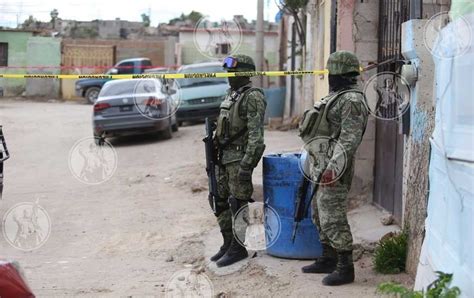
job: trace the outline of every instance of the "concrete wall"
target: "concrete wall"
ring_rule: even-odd
[[[0,42],[4,43],[8,43],[8,66],[27,66],[27,46],[28,38],[32,36],[33,32],[9,31],[0,31]],[[25,91],[26,81],[25,79],[1,79],[0,83],[4,90],[4,96],[19,96]],[[0,72],[5,73],[25,73],[26,69],[19,68],[17,69],[10,69],[0,68]]]
[[[304,93],[303,82],[307,78],[298,76],[285,76],[286,84],[286,97],[284,113],[284,118],[288,118],[301,115],[304,111]],[[292,49],[291,45],[293,37],[292,31],[293,24],[295,21],[293,17],[289,17],[287,24],[288,24],[287,43],[288,47],[287,52],[286,69],[291,71],[292,67]],[[296,37],[295,58],[295,70],[306,69],[304,58],[301,54],[303,50],[299,44],[300,43],[298,37]],[[291,96],[293,92],[293,105]],[[292,89],[292,79],[294,84]]]
[[[358,1],[354,0],[338,0],[337,37],[337,50],[346,50],[354,52],[359,58],[361,65],[367,65],[371,62],[376,62],[378,58],[378,22],[379,0]],[[357,204],[372,202],[373,198],[375,153],[375,118],[370,116],[364,138],[356,154],[356,158],[355,173],[351,190],[349,197],[353,199],[353,203]],[[376,74],[376,69],[362,73],[360,80],[361,89],[369,78]]]
[[[379,0],[360,1],[352,0],[339,0],[337,9],[338,13],[336,50],[347,50],[355,52],[363,65],[377,61],[378,38],[377,33]],[[326,68],[326,62],[330,54],[331,34],[331,10],[332,0],[309,0],[307,7],[307,37],[305,69],[314,69],[318,70]],[[355,173],[352,188],[349,196],[354,204],[372,202],[373,194],[375,151],[375,119],[370,117],[363,141],[356,155]],[[326,75],[308,76],[303,79],[303,101],[300,108],[308,108],[315,102],[327,95],[329,91],[327,74]],[[360,83],[360,88],[377,70],[362,73]],[[290,86],[287,81],[287,91]]]
[[[315,16],[316,20],[315,23],[316,27],[312,34],[313,35],[312,39],[316,41],[313,51],[315,52],[314,59],[314,67],[317,69],[326,69],[326,62],[330,54],[331,28],[330,24],[331,20],[331,0],[316,0],[315,6]],[[313,99],[316,101],[321,99],[328,94],[329,91],[327,75],[319,75],[314,77],[315,81],[314,88],[314,94]]]
[[[431,147],[431,157],[429,167],[429,195],[425,225],[426,231],[418,267],[415,285],[415,289],[419,290],[428,286],[436,279],[436,271],[440,271],[453,274],[452,286],[460,287],[462,297],[474,297],[474,255],[471,250],[474,245],[474,154],[472,149],[474,145],[474,87],[472,83],[474,79],[474,39],[470,38],[464,46],[465,52],[450,59],[435,58],[435,79],[436,83],[434,95],[436,104],[435,127],[430,139]],[[470,28],[474,28],[474,10],[470,13],[466,12],[464,21],[457,19],[441,30],[439,41],[450,41],[442,43],[442,47],[450,52],[456,52],[458,44],[452,37],[464,38],[473,32],[466,27],[465,19]]]
[[[318,23],[317,0],[310,0],[307,6],[306,13],[306,19],[307,23],[306,28],[306,45],[305,49],[306,53],[305,58],[304,65],[303,69],[318,69],[317,60],[318,55],[318,51],[315,50],[318,45],[318,40],[316,36],[318,28]],[[303,89],[302,104],[303,111],[311,108],[314,104],[315,100],[314,96],[315,86],[315,76],[304,76],[302,81],[303,85]]]
[[[194,39],[195,34],[193,30],[189,31],[183,31],[179,33],[179,42],[181,49],[181,64],[188,64],[210,60],[212,59],[202,54],[196,47]],[[272,66],[275,70],[278,64],[279,38],[277,32],[266,32],[264,39],[265,60],[268,60],[268,64]],[[241,54],[245,54],[254,57],[255,53],[256,37],[254,32],[243,32],[241,36],[238,40],[236,39],[236,44],[240,39],[240,45],[236,53]],[[208,32],[202,31],[196,33],[196,42],[200,44],[199,48],[204,48],[209,38]],[[231,35],[234,39],[239,37],[237,33]]]
[[[434,104],[433,97],[434,75],[434,64],[431,54],[422,42],[426,20],[412,20],[403,24],[402,37],[402,53],[405,58],[410,60],[417,69],[419,79],[411,89],[410,104],[410,132],[405,141],[403,179],[402,190],[404,207],[403,220],[404,224],[408,226],[409,241],[406,271],[413,276],[415,275],[424,234],[424,223],[426,215],[426,204],[428,193],[428,172],[430,147],[429,140],[433,130],[434,122]]]
[[[62,40],[48,37],[30,37],[27,42],[27,65],[36,67],[41,66],[55,66],[59,67],[61,64],[61,41]],[[26,86],[26,96],[43,96],[55,98],[59,98],[60,86],[60,79],[27,79]],[[46,74],[60,74],[60,68],[33,68],[28,70],[28,73],[33,74],[37,73]]]
[[[304,50],[305,56],[297,55],[297,69],[312,70],[321,70],[325,69],[327,60],[330,54],[330,38],[331,0],[309,0],[305,10],[306,24],[306,44]],[[305,76],[296,80],[295,95],[295,102],[293,115],[290,115],[290,98],[291,90],[290,77],[286,77],[287,93],[287,98],[285,110],[285,117],[295,116],[299,116],[307,109],[312,107],[315,101],[318,101],[328,94],[328,80],[327,75],[319,75],[315,76]],[[288,45],[287,52],[289,57],[291,54],[291,25],[293,21],[290,16],[288,24]],[[287,60],[287,69],[290,69],[291,63],[291,59]],[[297,52],[301,50],[297,49]]]
[[[162,39],[153,41],[143,40],[107,40],[85,39],[64,39],[64,44],[68,44],[91,45],[89,46],[99,45],[116,46],[116,62],[124,59],[140,57],[146,57],[151,59],[153,65],[164,66],[166,61],[174,61],[174,57],[168,57],[171,53],[169,49],[174,47],[175,40]]]

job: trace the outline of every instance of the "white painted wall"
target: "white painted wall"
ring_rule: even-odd
[[[452,286],[458,286],[461,290],[462,297],[474,297],[474,291],[474,155],[473,151],[474,143],[474,36],[471,36],[470,48],[466,54],[450,59],[435,59],[436,67],[436,126],[431,140],[432,148],[430,168],[430,192],[428,204],[428,216],[426,220],[426,233],[419,262],[415,285],[415,289],[420,289],[429,285],[435,278],[434,271],[441,271],[447,273],[453,273],[453,281]],[[441,37],[438,42],[444,38],[451,37],[457,32],[462,32],[461,20],[457,20],[442,30]],[[474,29],[474,12],[464,17],[469,21],[469,27]],[[455,50],[455,42],[444,43],[445,50]],[[463,34],[463,39],[468,35]]]

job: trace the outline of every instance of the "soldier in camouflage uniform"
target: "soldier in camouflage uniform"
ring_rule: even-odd
[[[360,74],[360,68],[358,59],[352,52],[340,51],[330,55],[328,62],[330,94],[322,100],[332,99],[326,107],[327,111],[326,121],[327,131],[323,136],[317,130],[315,136],[329,137],[328,163],[322,169],[313,169],[315,173],[320,173],[320,185],[315,198],[312,202],[313,206],[313,220],[318,228],[323,249],[323,255],[313,264],[302,268],[303,273],[331,273],[323,279],[323,285],[339,285],[354,282],[354,269],[352,257],[352,247],[353,239],[347,217],[347,196],[350,189],[354,171],[355,152],[360,144],[367,125],[368,111],[364,96],[357,86],[357,78]],[[343,173],[338,173],[337,166],[342,159],[347,163]],[[317,168],[319,165],[312,165]],[[335,146],[336,141],[339,145]]]
[[[215,256],[211,257],[211,261],[216,261],[218,267],[226,266],[246,258],[248,254],[246,248],[239,244],[232,233],[232,217],[236,215],[238,210],[250,202],[253,191],[252,174],[262,155],[265,147],[264,142],[264,129],[263,125],[266,103],[263,91],[257,88],[253,88],[249,77],[230,77],[229,82],[230,86],[225,99],[220,107],[220,114],[218,118],[216,132],[216,143],[220,153],[220,164],[216,170],[219,197],[220,201],[216,204],[217,210],[216,214],[221,233],[224,239],[224,243]],[[255,71],[255,65],[251,57],[244,55],[235,55],[224,60],[224,67],[228,72]]]

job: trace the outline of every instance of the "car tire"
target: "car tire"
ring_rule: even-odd
[[[88,101],[89,103],[94,104],[97,100],[98,96],[100,92],[100,88],[96,87],[91,87],[87,89],[85,93],[85,97]]]
[[[166,129],[160,132],[161,137],[166,140],[172,138],[172,126],[170,122]]]
[[[96,146],[103,146],[105,142],[105,138],[97,136],[94,136],[94,141]]]
[[[172,132],[177,132],[179,130],[179,126],[177,122],[176,122],[170,127],[172,128]]]
[[[181,127],[182,125],[183,127],[183,121],[177,121],[177,125]]]

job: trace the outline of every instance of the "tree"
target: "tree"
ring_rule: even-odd
[[[141,15],[142,21],[144,26],[147,27],[149,27],[151,22],[150,20],[150,16],[144,13],[142,14]]]
[[[51,18],[51,22],[53,22],[57,19],[59,14],[57,9],[53,9],[50,13]]]
[[[187,17],[187,19],[191,20],[195,25],[203,16],[203,14],[199,12],[193,10]]]
[[[51,21],[53,29],[55,29],[56,21],[58,18],[58,16],[59,14],[57,9],[53,9],[50,13],[51,19]]]
[[[174,25],[179,22],[183,21],[184,22],[189,20],[190,21],[194,24],[196,24],[204,15],[201,13],[193,10],[187,15],[183,13],[182,13],[180,17],[176,18],[170,20],[168,24],[170,25]]]
[[[31,28],[37,21],[31,14],[28,18],[28,19],[25,20],[21,26],[23,28]]]

